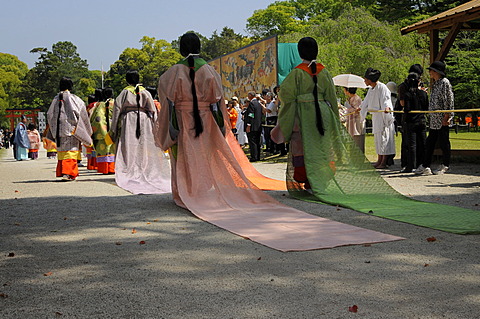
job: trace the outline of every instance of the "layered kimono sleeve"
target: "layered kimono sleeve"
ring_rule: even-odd
[[[157,113],[157,108],[153,99],[153,98],[150,93],[146,90],[142,90],[140,93],[141,95],[142,103],[142,107],[146,110],[147,110],[149,115],[152,119],[156,119]]]
[[[293,69],[282,83],[279,95],[282,105],[279,112],[277,126],[280,128],[275,128],[272,132],[274,140],[278,143],[283,142],[289,142],[292,134],[295,122],[297,103],[296,98],[298,95],[297,89],[299,86],[298,80],[301,76],[300,72],[305,72],[298,69]],[[278,135],[280,132],[282,136]]]
[[[76,125],[72,134],[74,136],[83,144],[87,146],[92,146],[92,135],[93,131],[90,123],[90,119],[84,103],[80,98],[73,94],[69,94],[69,98],[67,99],[65,104],[66,108],[71,106],[71,111],[72,117],[77,117]]]
[[[49,129],[47,137],[49,137],[52,141],[56,141],[57,139],[56,132],[57,134],[57,120],[59,109],[57,106],[59,102],[58,99],[58,94],[53,100],[47,112],[47,120],[49,127]]]
[[[174,107],[174,102],[176,99],[176,94],[175,85],[181,85],[177,79],[179,73],[177,69],[180,65],[174,65],[159,78],[158,91],[159,101],[161,105],[156,121],[154,123],[153,131],[155,140],[155,144],[163,150],[167,150],[175,144],[178,134],[178,125],[176,125]]]
[[[114,105],[109,134],[112,140],[115,141],[118,139],[120,132],[121,127],[119,126],[120,117],[123,105],[126,98],[129,93],[127,90],[122,90],[122,91],[117,97],[115,100]]]
[[[335,88],[332,77],[328,71],[328,70],[324,69],[319,73],[318,78],[318,85],[320,90],[323,90],[324,99],[329,103],[334,113],[338,118],[339,116],[339,112],[337,104],[338,104],[336,96]]]
[[[201,67],[202,72],[203,70],[207,76],[205,77],[211,81],[209,87],[211,88],[210,97],[207,99],[212,99],[212,104],[216,104],[218,108],[216,115],[215,113],[217,123],[225,136],[225,128],[230,128],[231,130],[231,125],[227,108],[223,94],[223,88],[222,84],[221,77],[215,70],[214,68],[208,65],[205,65]],[[220,120],[223,120],[223,125],[220,124]],[[221,119],[218,118],[221,117]]]

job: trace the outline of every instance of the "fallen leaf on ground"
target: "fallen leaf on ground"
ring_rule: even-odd
[[[148,222],[146,224],[148,225],[152,223]]]
[[[160,220],[158,219],[154,219],[153,222],[158,222]]]
[[[427,263],[423,265],[425,266],[423,267],[426,267],[431,266]]]
[[[15,189],[15,193],[18,193],[20,191],[16,190]]]
[[[427,242],[432,242],[436,241],[436,238],[432,236],[433,237],[429,237],[425,240],[427,240]]]
[[[357,313],[358,311],[358,306],[356,305],[354,305],[348,308],[349,312]]]
[[[132,230],[132,234],[138,233],[137,232],[135,228],[134,227]]]
[[[146,244],[146,242],[142,240],[142,241],[139,242],[140,245]]]
[[[43,274],[45,276],[50,276],[54,274],[52,272],[48,272]]]

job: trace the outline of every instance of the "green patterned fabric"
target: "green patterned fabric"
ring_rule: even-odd
[[[291,141],[291,149],[299,149],[292,144],[296,141],[296,134],[303,147],[304,164],[309,185],[295,181],[293,155],[299,155],[290,153],[287,169],[287,185],[289,192],[293,197],[303,200],[320,202],[332,205],[337,205],[377,216],[458,234],[480,234],[480,211],[432,203],[421,202],[405,197],[390,186],[370,164],[338,119],[336,99],[330,95],[334,88],[328,71],[323,69],[318,76],[318,91],[319,100],[323,100],[320,104],[325,134],[321,136],[316,128],[314,103],[312,91],[314,83],[310,75],[301,69],[294,69],[282,83],[280,93],[282,104],[278,119],[281,130],[287,141]],[[299,128],[298,132],[295,131],[295,122]]]
[[[94,147],[97,157],[106,156],[110,156],[115,154],[115,144],[108,145],[105,141],[105,137],[108,132],[107,128],[106,115],[106,106],[105,102],[99,102],[92,113],[90,117],[91,124],[93,132],[92,136]],[[112,119],[114,104],[114,100],[111,98],[109,106],[109,119]]]

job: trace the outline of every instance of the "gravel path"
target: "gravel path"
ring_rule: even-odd
[[[269,192],[279,201],[303,211],[342,222],[407,238],[401,241],[362,246],[351,246],[324,250],[282,253],[242,238],[195,218],[187,211],[175,206],[170,195],[132,195],[116,186],[113,177],[94,174],[82,168],[77,182],[60,182],[53,177],[56,161],[47,159],[42,151],[38,161],[15,162],[3,149],[0,161],[0,318],[480,318],[480,236],[452,234],[366,215],[351,210],[295,200],[285,192]],[[444,176],[414,176],[396,173],[400,167],[382,172],[386,180],[399,191],[416,199],[461,206],[480,211],[480,164],[457,164]],[[258,170],[268,176],[283,179],[284,164],[256,163]],[[357,313],[348,310],[355,305],[359,308]]]

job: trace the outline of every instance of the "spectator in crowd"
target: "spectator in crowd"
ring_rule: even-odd
[[[236,135],[237,135],[237,130],[236,126],[238,118],[238,113],[234,105],[234,101],[232,100],[230,101],[228,101],[227,108],[228,113],[230,122],[231,129],[233,134]]]
[[[391,93],[385,84],[379,81],[381,74],[381,72],[372,68],[368,68],[365,73],[364,78],[365,84],[371,87],[368,92],[359,109],[362,121],[365,119],[367,112],[372,111],[372,126],[374,137],[375,149],[378,156],[377,161],[373,166],[378,169],[387,168],[387,156],[395,153],[395,143],[394,138],[395,134],[393,113],[389,112],[394,109],[391,100]]]
[[[442,163],[433,173],[437,175],[441,175],[448,171],[450,165],[451,147],[449,136],[449,127],[453,117],[454,101],[454,96],[451,84],[447,78],[445,73],[446,67],[445,63],[441,61],[435,61],[428,67],[430,76],[433,81],[429,103],[429,111],[445,111],[447,112],[430,113],[429,120],[429,131],[426,143],[426,150],[424,163],[415,170],[415,174],[420,175],[428,175],[432,174],[431,165],[433,154],[437,141],[442,151]]]
[[[271,140],[270,135],[271,130],[275,127],[278,117],[278,107],[275,101],[274,94],[271,92],[267,92],[265,96],[266,103],[265,110],[266,125],[264,128],[264,135],[266,147],[266,152],[274,154],[278,154],[279,152],[277,148],[277,144]]]
[[[236,136],[238,142],[241,147],[243,148],[248,142],[247,136],[245,131],[244,116],[246,109],[243,104],[239,103],[239,101],[238,97],[234,96],[232,100],[234,107],[238,114],[237,118],[236,129],[237,129]]]
[[[244,114],[245,130],[247,134],[250,152],[250,161],[255,162],[260,160],[261,146],[262,121],[263,113],[263,107],[260,102],[258,97],[256,96],[255,92],[252,91],[248,93],[248,100],[249,100],[245,115]]]
[[[420,78],[418,74],[419,73],[411,72],[404,83],[407,83],[407,89],[403,94],[403,109],[404,113],[403,120],[403,130],[402,139],[405,139],[406,143],[406,166],[400,171],[407,173],[413,172],[415,168],[420,166],[424,161],[426,133],[426,123],[425,114],[421,113],[409,113],[412,111],[424,111],[428,110],[428,97],[427,93],[419,88]]]
[[[365,125],[365,121],[361,119],[360,115],[357,111],[362,103],[362,99],[356,94],[357,88],[349,88],[343,87],[344,93],[347,97],[345,104],[346,112],[346,126],[347,130],[352,137],[356,144],[362,151],[364,154],[365,150],[365,134],[366,130]]]
[[[403,171],[407,164],[407,151],[407,139],[403,137],[404,131],[404,125],[405,113],[395,113],[394,115],[397,125],[400,125],[401,129],[400,130],[402,136],[401,147],[401,166]],[[403,111],[404,106],[405,94],[408,90],[408,84],[406,78],[405,81],[399,84],[397,89],[398,95],[397,101],[394,105],[394,111]],[[423,73],[423,67],[419,64],[413,64],[409,70],[409,74],[414,73],[418,74],[419,80],[419,88],[425,91],[423,88],[423,84],[421,81],[421,77]]]

